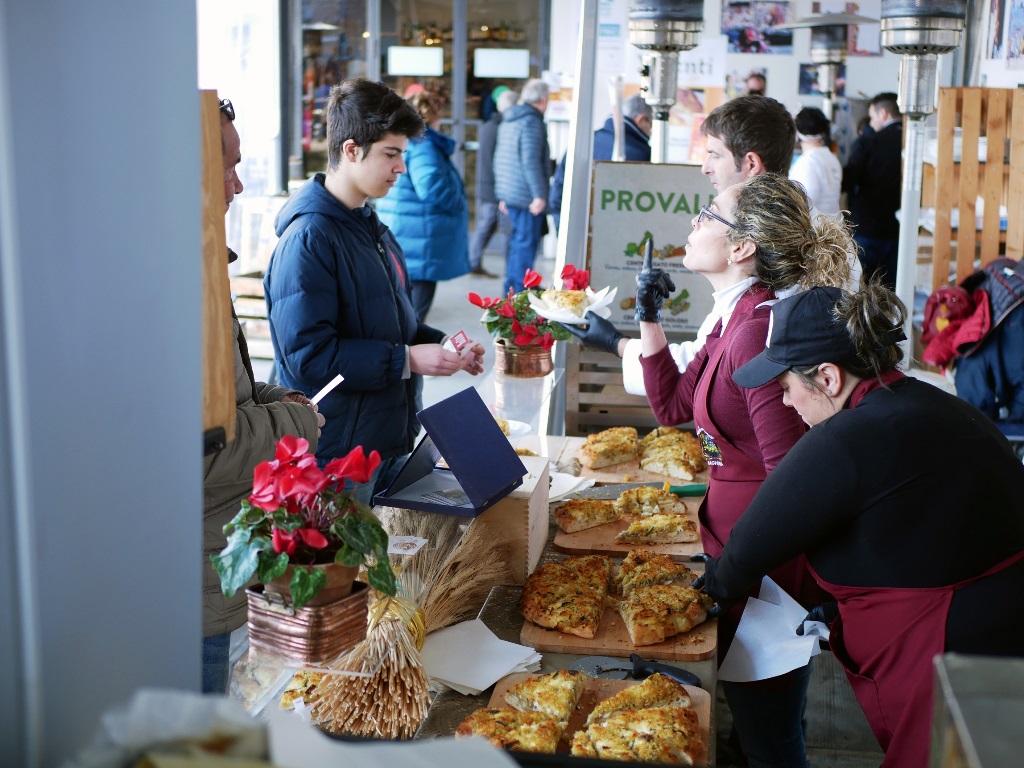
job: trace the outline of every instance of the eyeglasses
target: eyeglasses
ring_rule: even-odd
[[[219,103],[219,110],[231,121],[235,121],[235,111],[231,101],[227,99],[221,99]]]
[[[730,222],[714,213],[710,208],[710,204],[705,204],[700,210],[696,222],[698,225],[704,222],[706,216],[720,222],[733,229],[738,230],[739,228],[735,223]]]

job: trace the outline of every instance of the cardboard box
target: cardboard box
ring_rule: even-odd
[[[373,504],[466,517],[476,517],[496,504],[522,485],[527,470],[475,389],[468,388],[420,411],[417,415],[427,434],[421,439],[395,479],[384,492],[375,495]]]
[[[537,566],[549,534],[549,459],[542,457],[520,457],[528,472],[522,485],[479,516],[473,523],[473,527],[483,527],[488,537],[508,544],[510,549],[508,560],[508,583],[521,585]]]

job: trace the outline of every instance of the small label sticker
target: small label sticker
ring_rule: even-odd
[[[471,342],[464,330],[460,330],[454,334],[445,342],[444,347],[461,355],[462,350]]]
[[[388,540],[388,554],[396,555],[411,556],[420,550],[428,541],[427,539],[413,536],[391,536]]]

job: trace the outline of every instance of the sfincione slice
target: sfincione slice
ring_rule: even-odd
[[[512,708],[502,708],[488,709],[477,709],[464,719],[456,729],[455,738],[463,738],[476,735],[483,737],[496,746],[512,750],[553,754],[556,750],[565,726],[550,714],[536,711],[523,712]]]
[[[586,638],[594,637],[603,612],[611,574],[611,561],[602,555],[585,555],[543,564],[527,577],[519,607],[525,617],[539,626]]]
[[[630,550],[623,560],[614,578],[614,583],[619,593],[626,597],[638,588],[655,584],[664,584],[688,586],[695,580],[696,574],[685,565],[675,562],[668,554],[656,554],[648,550],[638,548]]]
[[[630,595],[619,604],[618,608],[634,646],[642,646],[656,644],[676,635],[687,632],[707,619],[707,613],[713,603],[709,596],[690,587],[658,585],[635,588]]]
[[[631,544],[651,544],[684,543],[695,542],[699,540],[699,534],[696,523],[690,518],[675,514],[656,514],[650,516],[637,518],[623,531],[616,535],[616,541]]]
[[[659,673],[655,673],[641,683],[629,687],[598,703],[587,719],[587,724],[603,721],[622,711],[644,709],[654,707],[691,707],[691,700],[684,687],[674,680]]]
[[[567,533],[572,533],[587,529],[618,520],[622,516],[612,500],[590,499],[575,498],[567,500],[556,508],[553,513],[557,524],[561,530]]]
[[[540,711],[553,716],[564,724],[568,722],[582,695],[590,678],[583,672],[568,670],[561,670],[545,675],[529,677],[511,686],[504,694],[504,700],[518,711]]]
[[[638,710],[624,710],[603,721],[591,724],[587,730],[587,737],[597,757],[669,764],[693,765],[703,752],[703,747],[696,713],[688,707],[657,707]]]
[[[629,514],[641,516],[648,516],[656,514],[685,514],[686,506],[679,497],[662,488],[649,486],[641,486],[624,490],[614,502],[615,507],[623,514]]]

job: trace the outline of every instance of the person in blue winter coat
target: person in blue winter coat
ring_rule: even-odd
[[[494,157],[495,194],[508,215],[511,229],[508,240],[506,275],[503,292],[511,288],[521,293],[526,269],[533,267],[538,246],[543,236],[551,170],[550,153],[543,116],[548,104],[549,87],[543,80],[531,79],[523,86],[518,104],[505,113],[499,126]]]
[[[350,79],[333,88],[328,103],[328,170],[307,181],[283,206],[274,224],[280,238],[267,270],[264,283],[270,328],[281,384],[311,397],[340,373],[345,380],[318,403],[325,420],[315,454],[321,466],[359,446],[380,452],[382,463],[368,483],[356,489],[357,497],[368,504],[374,492],[387,487],[412,449],[420,427],[415,415],[421,407],[422,375],[451,375],[463,369],[474,375],[482,371],[483,346],[475,343],[461,355],[444,349],[445,333],[419,321],[413,308],[410,278],[401,246],[367,203],[369,197],[384,198],[406,169],[403,157],[409,138],[423,134],[424,122],[409,104],[384,84],[363,79]]]
[[[469,272],[468,245],[468,203],[463,181],[449,156],[457,149],[455,140],[439,132],[442,109],[441,99],[435,94],[425,90],[412,96],[408,101],[427,125],[423,138],[412,138],[404,155],[407,172],[399,177],[392,192],[375,203],[381,221],[389,227],[404,251],[412,283],[413,302],[419,319],[424,321],[432,304],[438,281],[458,277]]]
[[[653,123],[653,109],[644,99],[643,94],[635,94],[622,102],[623,128],[623,151],[625,161],[638,162],[651,162],[651,149],[649,141]],[[602,127],[594,132],[593,147],[593,160],[612,160],[614,145],[614,117],[609,116]],[[559,227],[567,154],[563,154],[554,173],[548,200],[556,231]]]

